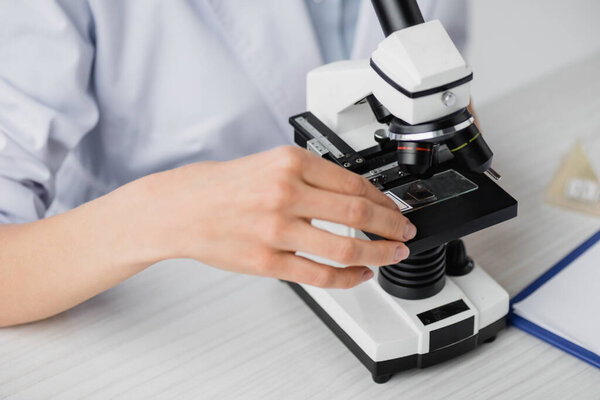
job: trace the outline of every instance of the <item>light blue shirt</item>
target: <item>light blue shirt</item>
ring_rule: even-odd
[[[307,4],[305,0],[158,0],[136,1],[106,0],[19,0],[0,3],[0,224],[31,221],[68,210],[145,175],[203,160],[228,160],[293,142],[293,132],[288,122],[290,116],[305,111],[305,75],[324,61],[353,57],[367,57],[383,36],[369,0],[326,0],[321,4]],[[425,18],[441,18],[450,35],[464,35],[466,9],[463,0],[419,0]]]
[[[361,0],[305,0],[314,28],[324,62],[327,63],[350,58],[353,46]]]

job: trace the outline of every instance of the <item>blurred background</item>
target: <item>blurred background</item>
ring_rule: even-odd
[[[537,80],[571,64],[579,62],[600,52],[600,0],[571,0],[567,1],[545,0],[469,0],[470,20],[469,30],[470,38],[466,55],[473,68],[475,75],[472,91],[475,106],[480,106],[498,97],[517,89],[524,84]]]

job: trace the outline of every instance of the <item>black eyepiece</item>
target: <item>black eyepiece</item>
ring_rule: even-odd
[[[394,32],[411,26],[419,24],[424,22],[424,20],[416,0],[371,0],[383,31],[386,37]]]

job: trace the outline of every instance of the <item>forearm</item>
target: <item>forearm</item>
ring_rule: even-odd
[[[66,213],[29,224],[0,227],[0,326],[13,325],[47,317],[69,308],[109,288],[158,261],[168,258],[191,258],[218,268],[324,287],[349,288],[371,278],[374,274],[366,265],[392,265],[407,257],[410,249],[403,243],[416,235],[416,229],[399,211],[395,203],[377,189],[367,180],[299,148],[284,147],[226,162],[202,162],[152,175],[126,185],[107,195]],[[371,241],[335,235],[312,226],[311,219],[323,219],[373,233],[390,240]],[[338,268],[297,256],[296,252],[311,254],[350,266]]]
[[[160,249],[147,245],[148,228],[142,224],[144,199],[139,193],[137,182],[68,212],[32,223],[0,226],[0,326],[19,324],[45,318],[65,310],[117,284],[161,259]]]

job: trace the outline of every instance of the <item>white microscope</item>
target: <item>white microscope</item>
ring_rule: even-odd
[[[307,112],[290,118],[295,131],[296,143],[344,168],[364,176],[393,200],[418,228],[417,236],[407,243],[412,255],[401,263],[374,269],[377,278],[350,290],[324,289],[293,283],[289,284],[370,371],[375,382],[384,384],[396,372],[415,367],[423,368],[453,358],[495,338],[497,333],[505,327],[509,304],[508,293],[467,256],[461,237],[514,217],[517,213],[517,202],[494,182],[501,177],[491,168],[492,154],[467,109],[470,99],[470,84],[473,74],[439,21],[424,22],[415,0],[372,0],[386,37],[367,60],[335,62],[310,71],[307,80]],[[337,234],[371,240],[385,240],[375,235],[330,222],[313,220],[314,225]],[[308,254],[301,255],[335,266],[342,265]]]

